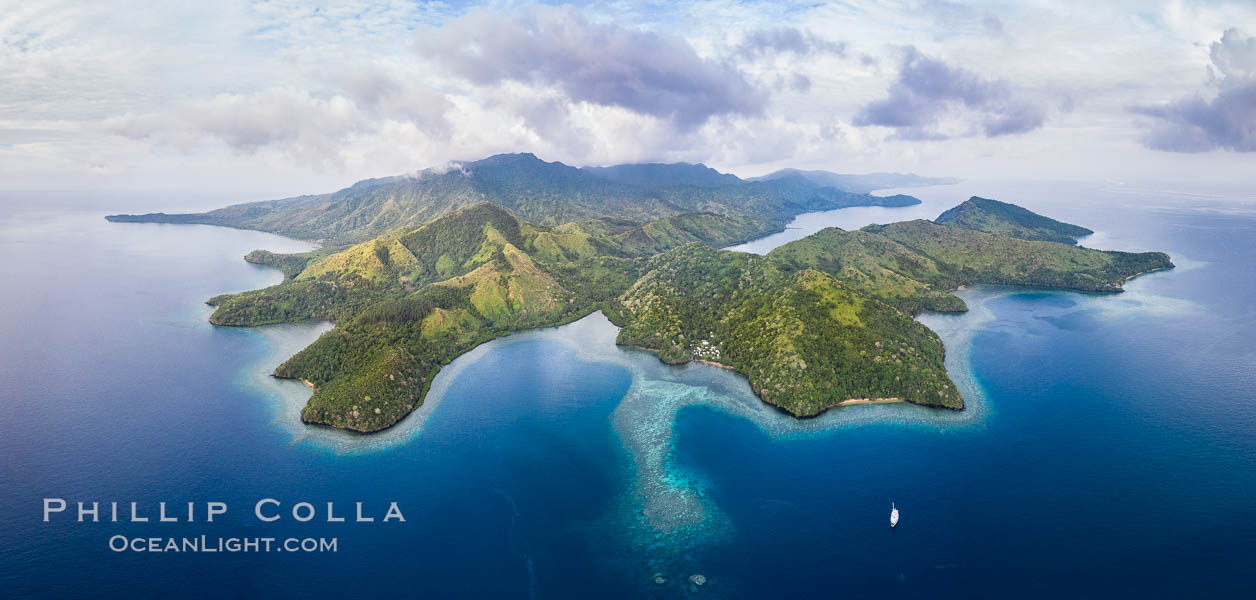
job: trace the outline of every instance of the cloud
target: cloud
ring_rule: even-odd
[[[302,162],[319,168],[339,163],[341,145],[352,136],[369,130],[370,123],[352,100],[340,95],[324,99],[311,96],[307,92],[284,88],[273,88],[250,94],[221,94],[206,100],[195,102],[173,111],[141,114],[129,114],[104,120],[103,126],[106,131],[131,139],[148,140],[188,151],[208,141],[218,141],[239,152],[251,153],[267,147],[278,147]]]
[[[1144,145],[1153,149],[1174,152],[1203,152],[1222,149],[1240,152],[1256,152],[1256,36],[1249,36],[1234,27],[1225,31],[1221,39],[1211,44],[1210,55],[1212,64],[1208,69],[1207,86],[1216,93],[1209,98],[1197,93],[1192,97],[1157,106],[1136,105],[1130,108],[1132,112],[1155,119],[1144,137]]]
[[[435,136],[447,136],[452,128],[444,115],[452,108],[452,103],[442,94],[426,86],[399,81],[380,70],[367,67],[361,67],[343,73],[336,79],[340,86],[359,107],[375,117],[412,123],[421,130]]]
[[[1236,28],[1230,28],[1224,32],[1221,40],[1212,43],[1210,47],[1210,56],[1214,67],[1226,78],[1233,77],[1240,79],[1249,80],[1256,76],[1256,36],[1248,36],[1242,31]]]
[[[811,89],[812,83],[811,79],[805,75],[800,73],[796,73],[791,75],[788,82],[788,87],[793,90],[800,93],[806,93]]]
[[[103,129],[107,132],[136,140],[149,140],[187,152],[206,142],[219,142],[238,152],[254,153],[265,148],[273,148],[316,168],[340,165],[344,157],[343,150],[354,138],[380,133],[383,128],[399,123],[410,126],[427,137],[442,138],[451,135],[452,127],[445,115],[454,106],[446,97],[424,86],[400,82],[377,69],[361,68],[328,77],[330,82],[339,84],[340,92],[319,96],[298,88],[273,87],[253,92],[220,94],[163,111],[127,114],[103,120]]]
[[[1252,155],[1236,152],[1189,156],[1145,149],[1129,152],[1125,129],[1136,118],[1153,148],[1206,150],[1222,143],[1244,148],[1241,132],[1250,127],[1251,39],[1234,32],[1220,35],[1231,24],[1256,22],[1256,3],[1163,3],[1131,16],[1130,3],[1092,3],[1083,12],[1046,3],[970,3],[957,0],[778,2],[575,3],[581,8],[528,8],[513,0],[491,4],[497,15],[456,2],[290,2],[162,3],[136,10],[134,0],[90,2],[0,0],[0,146],[0,179],[15,188],[159,185],[316,192],[362,177],[384,175],[498,152],[525,151],[574,164],[685,160],[750,172],[783,166],[872,170],[920,170],[969,176],[976,160],[1019,174],[1158,176],[1169,172],[1241,180]],[[878,49],[913,44],[969,84],[963,91],[925,89],[918,76],[898,81],[905,52]],[[938,144],[886,143],[887,138],[958,138]],[[867,123],[895,118],[900,127],[855,126],[851,119],[860,112]],[[1032,128],[1046,114],[1050,120],[1030,136],[983,137]],[[1202,73],[1215,40],[1210,77]]]
[[[784,53],[790,53],[798,55],[821,54],[825,53],[845,57],[847,47],[844,42],[834,42],[821,37],[812,32],[793,27],[781,27],[777,28],[753,30],[745,34],[734,53],[741,58],[753,60]]]
[[[1256,152],[1256,83],[1232,86],[1220,91],[1215,98],[1208,100],[1198,96],[1157,107],[1133,107],[1133,112],[1158,119],[1144,138],[1145,145],[1152,149],[1175,152],[1203,152],[1220,149],[1242,152]]]
[[[557,88],[573,101],[620,107],[645,115],[672,120],[684,129],[691,129],[718,115],[762,115],[767,101],[767,93],[748,82],[745,76],[732,64],[699,56],[687,41],[673,35],[592,22],[574,8],[537,6],[506,15],[478,9],[439,28],[422,32],[415,44],[416,51],[450,73],[483,87],[510,81]]]
[[[1004,32],[1004,25],[1001,19],[990,13],[981,11],[967,4],[945,0],[925,0],[915,5],[915,10],[929,16],[938,26],[938,37],[944,37],[967,31],[978,35],[993,36],[1002,36]],[[974,26],[979,28],[971,32]]]
[[[726,53],[757,73],[755,82],[777,92],[788,90],[797,94],[807,94],[812,88],[813,82],[811,76],[799,71],[809,59],[824,57],[846,58],[847,54],[847,43],[839,41],[833,41],[820,36],[809,30],[792,27],[776,27],[770,28],[750,29],[743,34],[737,44],[728,48]]]
[[[1040,127],[1046,120],[1046,104],[1021,96],[1003,81],[987,79],[961,67],[952,67],[939,60],[928,57],[909,45],[901,65],[898,78],[890,85],[888,97],[868,103],[856,113],[853,123],[860,126],[882,126],[896,129],[895,137],[902,139],[938,140],[982,134],[988,137],[1025,133]]]

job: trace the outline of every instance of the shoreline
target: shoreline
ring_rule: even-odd
[[[1176,265],[1172,263],[1170,258],[1170,265],[1133,274],[1123,279],[1121,283],[1122,286],[1131,280],[1142,275],[1171,270],[1176,268]],[[1122,288],[1121,291],[1125,291]]]
[[[307,419],[304,409],[309,407],[309,399],[301,412],[301,421],[306,424],[349,432],[353,434],[370,435],[396,427],[425,404],[434,379],[445,367],[462,356],[496,340],[527,332],[561,327],[578,321],[600,310],[595,308],[588,312],[570,315],[559,322],[548,325],[517,330],[501,333],[480,342],[442,363],[429,375],[417,400],[411,408],[387,425],[373,429],[364,429]],[[272,372],[271,376],[278,379],[298,380],[316,393],[318,388],[307,379],[297,377],[284,377]],[[240,325],[245,328],[254,327],[256,325]]]
[[[835,407],[856,405],[865,404],[878,404],[899,403],[903,403],[907,402],[904,398],[891,397],[889,398],[854,398],[838,402],[834,405]]]
[[[764,404],[780,411],[796,419],[802,420],[815,418],[834,408],[848,406],[875,404],[884,404],[907,403],[914,404],[903,398],[896,397],[878,398],[851,398],[834,403],[813,415],[802,415],[796,414],[762,398],[757,392],[752,389],[752,393]],[[745,378],[745,376],[733,367],[725,364],[703,359],[694,358],[682,363],[670,363],[659,358],[660,362],[674,366],[681,366],[692,362],[704,364],[732,371]],[[616,343],[617,346],[635,349],[649,352],[658,356],[659,350],[633,345]],[[938,405],[916,404],[931,408],[944,408],[954,410],[963,410],[962,408],[954,409],[950,407]]]
[[[737,370],[733,367],[725,364],[703,359],[692,359],[691,362],[695,362],[713,366],[729,370],[735,371]]]

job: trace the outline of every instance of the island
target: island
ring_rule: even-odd
[[[422,404],[435,375],[454,358],[488,341],[520,330],[564,324],[600,310],[620,328],[617,343],[653,352],[666,363],[705,362],[740,372],[760,400],[803,419],[848,404],[898,401],[957,410],[965,404],[943,366],[944,348],[939,336],[913,318],[925,311],[965,311],[963,300],[949,293],[960,286],[979,283],[1044,286],[1094,292],[1119,292],[1129,277],[1173,266],[1165,253],[1097,251],[1076,245],[1090,230],[1043,217],[1015,205],[974,197],[932,221],[916,220],[847,231],[829,228],[761,255],[717,249],[779,229],[790,215],[842,205],[917,200],[887,200],[816,183],[795,174],[753,183],[698,165],[643,165],[578,169],[524,155],[506,155],[469,163],[442,173],[363,182],[336,194],[241,205],[198,215],[115,216],[114,221],[197,222],[267,230],[310,239],[331,239],[322,249],[302,254],[249,253],[246,260],[280,269],[285,281],[269,288],[210,298],[214,325],[245,326],[323,319],[336,326],[275,370],[277,377],[299,379],[314,389],[302,420],[364,433],[389,428]]]

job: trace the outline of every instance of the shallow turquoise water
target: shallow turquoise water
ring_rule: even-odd
[[[763,407],[734,373],[701,365],[668,368],[648,353],[614,347],[614,328],[598,314],[569,326],[517,335],[483,346],[446,368],[423,409],[380,437],[302,426],[296,414],[309,391],[266,374],[328,327],[318,323],[247,330],[210,327],[204,298],[276,282],[278,274],[239,261],[250,249],[297,250],[305,245],[264,234],[205,227],[107,224],[99,216],[128,208],[123,198],[52,205],[25,197],[6,199],[0,272],[9,293],[0,315],[0,397],[1,489],[4,594],[324,595],[333,593],[411,596],[799,597],[859,594],[990,596],[1200,595],[1247,590],[1256,531],[1256,395],[1252,392],[1256,322],[1256,213],[1240,191],[1200,197],[1105,185],[973,183],[910,191],[937,213],[973,193],[1009,200],[1098,230],[1087,246],[1168,250],[1180,268],[1136,279],[1119,296],[994,287],[963,290],[970,313],[921,317],[948,345],[948,367],[970,406],[960,413],[900,405],[850,407],[800,422]],[[337,536],[336,554],[141,555],[110,552],[106,540],[115,534]],[[232,509],[220,523],[167,524],[41,523],[41,497],[107,501],[227,501]],[[363,502],[379,515],[391,500],[403,506],[406,523],[256,523],[251,504],[267,495],[285,502]],[[891,500],[903,511],[898,531],[885,527]],[[867,216],[836,213],[830,223],[853,227]],[[703,573],[709,583],[695,592],[684,578]],[[656,571],[669,579],[663,587],[649,581]]]

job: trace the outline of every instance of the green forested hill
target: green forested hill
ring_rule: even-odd
[[[598,256],[581,257],[580,239],[546,236],[551,232],[524,223],[494,204],[469,206],[412,230],[395,232],[330,255],[308,257],[305,268],[290,280],[270,288],[210,299],[218,307],[210,319],[216,324],[247,325],[318,318],[333,320],[338,326],[276,369],[277,376],[302,379],[316,388],[302,416],[306,421],[361,431],[374,431],[390,426],[421,403],[432,377],[450,360],[484,342],[516,330],[562,323],[592,311],[596,297],[582,291],[588,284],[583,278],[571,277],[573,292],[552,273],[562,270],[540,266],[548,261],[566,266],[605,287],[627,286],[636,270],[629,260]],[[537,252],[536,240],[549,239],[547,248],[561,252]]]
[[[212,298],[214,324],[245,326],[316,319],[332,320],[338,326],[276,369],[277,376],[302,379],[316,389],[302,415],[306,421],[367,432],[389,427],[422,403],[433,377],[448,361],[486,341],[518,330],[564,323],[601,308],[621,328],[619,343],[657,351],[664,362],[679,363],[696,359],[723,365],[745,375],[759,398],[796,416],[813,416],[852,399],[891,399],[959,409],[964,403],[944,371],[942,342],[911,317],[925,310],[966,310],[962,302],[948,292],[965,283],[994,283],[1053,286],[1092,291],[1115,291],[1134,274],[1172,266],[1164,253],[1103,252],[1060,243],[1028,240],[926,221],[871,226],[859,231],[825,230],[761,256],[712,249],[744,239],[765,225],[761,218],[712,211],[673,214],[641,224],[634,219],[604,216],[555,225],[530,223],[492,202],[465,206],[423,224],[396,229],[341,250],[285,255],[255,250],[246,259],[283,270],[285,281],[270,288]],[[703,206],[702,195],[694,192],[689,204]],[[986,225],[1003,228],[996,213]]]
[[[981,232],[959,227],[953,227],[922,220],[865,227],[863,231],[882,235],[932,259],[954,274],[956,283],[978,283],[1045,286],[1091,291],[1118,291],[1125,280],[1134,275],[1173,266],[1166,254],[1157,252],[1134,253],[1093,250],[1055,242],[1033,241]]]
[[[646,256],[693,242],[699,242],[714,247],[735,245],[761,236],[763,231],[773,228],[772,222],[757,218],[709,213],[688,213],[659,219],[640,226],[607,232],[608,237],[633,255]]]
[[[845,231],[829,227],[808,237],[776,248],[768,255],[796,270],[811,268],[827,273],[852,288],[913,315],[927,310],[944,311],[966,311],[963,301],[948,292],[962,283],[950,268],[890,238],[866,231]]]
[[[847,287],[833,277],[814,269],[792,271],[773,258],[712,249],[700,244],[691,244],[651,258],[642,277],[621,298],[615,320],[623,323],[618,343],[658,350],[661,359],[677,364],[696,357],[728,366],[747,376],[754,391],[762,400],[798,416],[813,416],[846,400],[897,398],[921,404],[959,408],[963,405],[957,390],[944,371],[942,340],[906,314]]]
[[[979,283],[1059,287],[1088,291],[1118,291],[1125,280],[1134,275],[1173,266],[1164,253],[1133,253],[1092,250],[1064,244],[1020,239],[920,220],[867,227],[857,232],[830,228],[775,249],[769,254],[796,269],[814,268],[831,275],[847,285],[913,315],[926,311],[965,311],[963,302],[948,292],[958,286]]]
[[[763,235],[780,230],[789,219],[803,212],[864,205],[901,206],[920,203],[909,196],[876,197],[817,184],[802,177],[788,177],[769,181],[747,182],[700,165],[621,165],[617,167],[579,169],[556,162],[545,162],[530,154],[502,154],[439,171],[430,170],[412,175],[366,180],[334,193],[241,204],[199,214],[110,215],[110,221],[208,224],[272,232],[301,239],[323,240],[338,244],[362,242],[400,228],[414,228],[451,211],[483,202],[491,202],[534,224],[553,226],[575,221],[610,218],[641,225],[660,218],[704,211],[755,220],[763,228],[754,234]]]
[[[959,408],[963,403],[943,369],[941,340],[910,317],[927,310],[966,311],[963,301],[949,293],[958,286],[979,283],[1048,286],[1090,291],[1118,291],[1124,281],[1137,274],[1173,266],[1166,254],[1097,251],[1059,243],[1025,240],[924,221],[910,221],[849,231],[831,228],[777,248],[764,257],[717,250],[693,244],[655,256],[646,263],[643,276],[620,298],[614,318],[622,327],[620,343],[657,350],[666,362],[685,362],[695,357],[729,366],[746,375],[761,399],[798,416],[811,416],[851,398],[899,398],[914,403]]]
[[[1016,205],[974,196],[963,203],[942,213],[934,222],[940,224],[951,225],[993,234],[1031,240],[1060,242],[1075,245],[1077,238],[1095,233],[1090,229],[1058,221],[1032,212]]]

